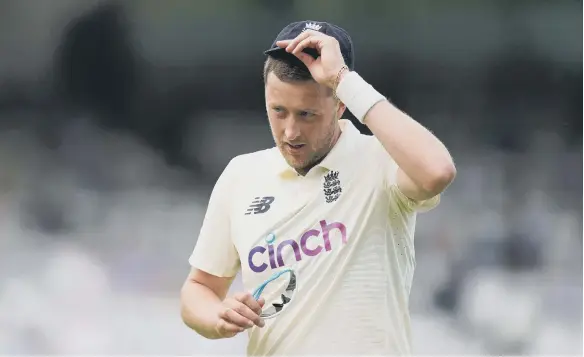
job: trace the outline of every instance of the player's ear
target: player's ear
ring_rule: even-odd
[[[337,99],[337,103],[336,116],[338,120],[342,119],[342,117],[346,109],[346,107],[344,103]]]

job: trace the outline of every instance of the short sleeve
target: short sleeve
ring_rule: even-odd
[[[372,150],[375,158],[376,166],[380,168],[381,172],[380,172],[382,183],[389,199],[395,202],[402,211],[409,212],[426,212],[436,207],[440,201],[440,195],[437,195],[427,200],[420,201],[409,198],[400,190],[397,184],[397,173],[399,168],[397,164],[384,148],[377,138],[373,137]]]
[[[229,198],[235,176],[234,159],[227,166],[217,181],[212,191],[206,212],[196,245],[189,259],[189,263],[193,267],[219,277],[234,277],[240,269],[240,259],[232,240],[230,218],[230,209]]]

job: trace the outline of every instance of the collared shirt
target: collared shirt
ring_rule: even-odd
[[[288,165],[278,149],[274,148],[236,157],[228,165],[215,185],[197,243],[189,261],[192,266],[219,277],[233,277],[241,270],[245,289],[250,291],[280,268],[295,267],[299,288],[291,305],[276,318],[267,320],[264,328],[253,327],[249,331],[248,354],[256,356],[279,355],[406,355],[411,353],[410,323],[408,302],[415,264],[414,233],[417,212],[435,207],[439,201],[439,195],[427,201],[415,201],[407,198],[396,185],[397,165],[375,137],[363,135],[347,120],[342,120],[340,138],[327,156],[303,177]],[[267,244],[274,244],[277,257],[270,257],[265,248]],[[300,249],[277,249],[278,244],[291,245],[292,239]],[[267,236],[275,237],[274,243],[267,243]]]

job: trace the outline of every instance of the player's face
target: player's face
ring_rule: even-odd
[[[345,109],[344,105],[335,100],[331,94],[329,89],[313,81],[306,81],[289,83],[281,81],[275,74],[270,73],[266,81],[265,93],[267,113],[275,142],[288,164],[300,173],[304,174],[323,159],[328,153],[340,135],[339,119]]]

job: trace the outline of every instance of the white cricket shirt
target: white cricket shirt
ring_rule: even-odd
[[[410,320],[408,302],[415,264],[414,234],[417,211],[431,209],[439,203],[439,196],[424,202],[413,201],[400,192],[396,184],[397,165],[375,137],[363,135],[347,120],[341,120],[342,133],[336,145],[322,162],[303,177],[289,167],[277,148],[270,149],[239,156],[231,160],[214,187],[198,240],[189,261],[192,266],[216,276],[233,278],[241,268],[244,287],[251,292],[277,269],[287,266],[296,268],[298,288],[294,300],[283,313],[267,321],[264,328],[249,329],[248,355],[260,356],[277,355],[406,355],[411,353]],[[265,238],[273,233],[277,239],[269,246]]]

